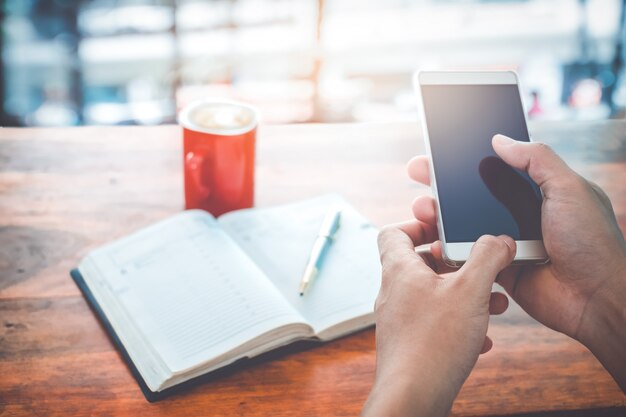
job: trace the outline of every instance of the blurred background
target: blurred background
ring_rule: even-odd
[[[626,105],[625,42],[625,0],[188,0],[1,0],[0,122],[2,126],[62,126],[88,124],[152,124],[173,123],[177,110],[190,101],[202,97],[228,97],[258,105],[266,123],[329,122],[417,120],[410,76],[417,69],[513,69],[519,72],[530,118],[558,120],[623,118]]]

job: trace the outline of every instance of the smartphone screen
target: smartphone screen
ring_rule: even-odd
[[[506,234],[516,240],[541,240],[541,193],[538,187],[525,173],[510,167],[497,156],[491,145],[492,137],[496,134],[502,134],[521,141],[529,141],[528,131],[517,85],[510,84],[494,85],[421,85],[421,91],[436,180],[437,191],[446,242],[474,242],[483,234],[495,235]]]

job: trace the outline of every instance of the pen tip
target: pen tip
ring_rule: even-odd
[[[302,292],[298,293],[301,295],[299,296],[303,296],[304,293]]]

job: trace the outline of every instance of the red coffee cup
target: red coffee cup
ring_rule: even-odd
[[[254,178],[256,133],[258,122],[258,112],[252,107],[241,103],[224,100],[201,100],[189,104],[179,113],[179,123],[183,129],[183,146],[185,205],[186,209],[203,209],[216,216],[232,210],[252,207],[254,199]]]

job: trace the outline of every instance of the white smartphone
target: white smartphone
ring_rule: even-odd
[[[471,248],[476,240],[484,234],[497,235],[506,234],[517,242],[517,252],[513,263],[545,263],[548,259],[542,240],[541,225],[542,194],[538,186],[525,173],[509,166],[497,156],[490,143],[494,134],[503,134],[520,141],[530,141],[517,75],[513,72],[497,72],[417,72],[414,77],[414,85],[419,102],[426,149],[430,157],[431,184],[437,203],[439,236],[443,244],[443,257],[446,264],[459,268],[468,258]]]

